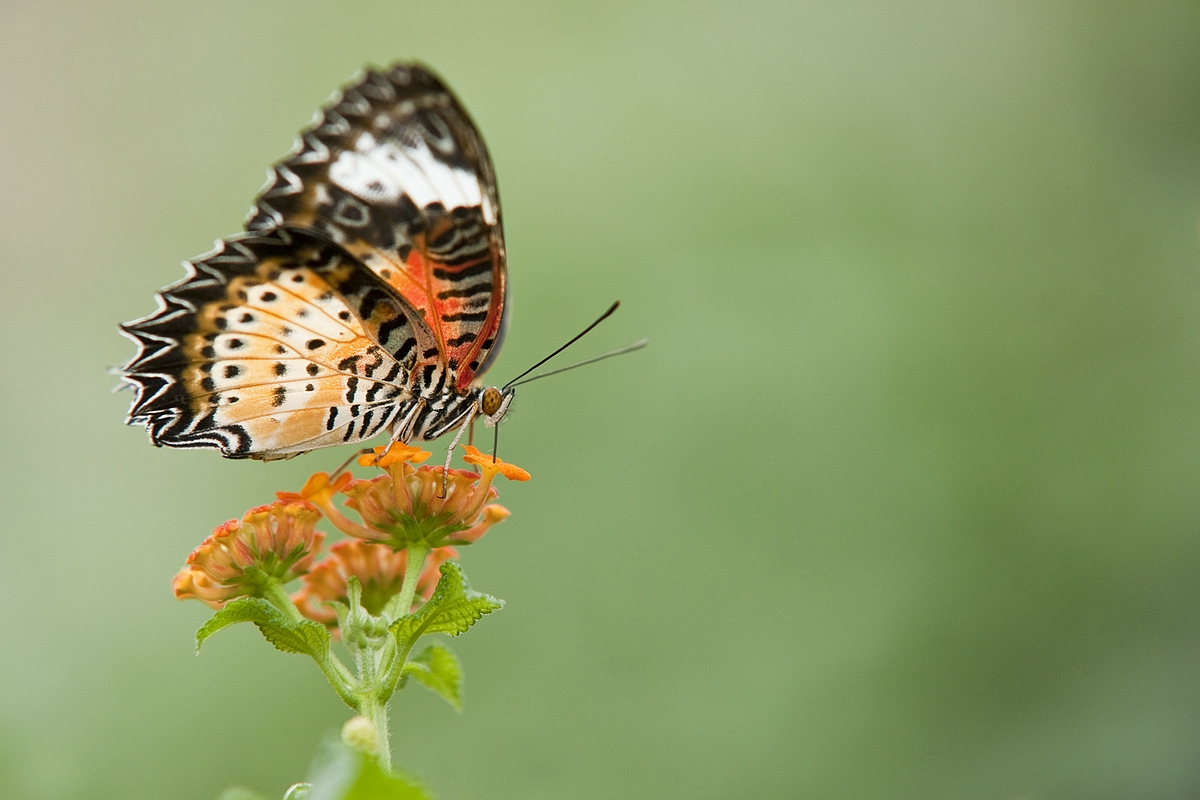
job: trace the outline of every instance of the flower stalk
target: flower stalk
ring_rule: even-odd
[[[360,714],[370,720],[375,730],[376,738],[376,744],[378,748],[377,756],[382,766],[387,770],[391,770],[391,753],[387,699],[382,700],[372,697],[367,697],[358,710]]]
[[[408,614],[412,607],[416,593],[419,579],[429,552],[429,547],[411,546],[407,551],[407,563],[401,592],[389,603],[388,610],[393,618]]]
[[[272,577],[263,588],[263,597],[276,608],[286,615],[292,622],[300,622],[304,619],[300,612],[290,598],[284,588],[282,583]]]
[[[192,553],[173,584],[179,599],[199,599],[218,611],[197,633],[197,647],[217,629],[250,620],[277,649],[311,656],[341,699],[374,728],[380,765],[391,769],[388,701],[411,678],[441,694],[458,709],[461,703],[461,666],[447,647],[434,643],[412,656],[419,639],[431,632],[459,635],[503,603],[471,589],[456,562],[457,548],[473,544],[510,512],[492,501],[498,496],[493,480],[502,475],[511,480],[529,480],[527,471],[492,459],[468,446],[464,460],[480,472],[416,466],[431,454],[399,442],[360,459],[360,466],[377,467],[385,473],[363,481],[348,475],[313,474],[299,493],[280,492],[275,503],[255,508],[221,526]],[[325,538],[314,526],[322,517],[349,538],[332,544],[318,561]],[[331,648],[339,639],[352,659],[351,670]],[[284,584],[300,578],[302,588],[289,597]],[[341,509],[343,504],[360,518],[355,520]]]

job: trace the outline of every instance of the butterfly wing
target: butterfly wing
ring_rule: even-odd
[[[437,352],[422,352],[422,358],[436,358],[448,370],[451,387],[461,393],[488,367],[501,339],[506,292],[506,265],[499,204],[492,166],[482,139],[461,104],[432,72],[416,64],[398,64],[386,71],[368,70],[364,79],[335,96],[309,128],[301,132],[294,153],[275,166],[247,222],[247,230],[264,231],[282,227],[310,232],[336,243],[368,267],[422,315],[435,340]]]
[[[419,408],[411,387],[446,380],[435,365],[420,365],[418,354],[437,345],[426,324],[359,262],[331,243],[303,234],[283,230],[222,240],[215,251],[187,265],[188,277],[160,292],[158,312],[121,327],[139,346],[139,353],[124,367],[124,378],[138,392],[129,415],[130,424],[145,424],[154,444],[178,447],[215,447],[228,457],[281,458],[321,447],[367,439]]]

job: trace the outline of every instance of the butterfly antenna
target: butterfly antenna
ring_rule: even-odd
[[[641,339],[631,344],[594,357],[543,373],[509,384],[509,387],[519,386],[535,380],[563,372],[615,356],[635,351],[644,347],[648,344],[648,339]]]
[[[509,382],[502,388],[507,389],[515,385],[519,380],[527,375],[562,352],[589,332],[613,313],[619,306],[619,301],[615,301],[608,309],[586,328],[563,345]]]

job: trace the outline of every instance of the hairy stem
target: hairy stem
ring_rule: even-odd
[[[346,668],[332,653],[327,651],[325,659],[314,658],[326,678],[342,700],[353,707],[353,693],[357,683]],[[278,580],[272,578],[263,585],[263,597],[295,623],[305,620]]]
[[[364,698],[359,712],[371,721],[375,729],[379,751],[378,756],[380,764],[387,770],[391,770],[391,757],[387,701],[382,701],[374,695],[370,695]]]
[[[263,597],[295,623],[304,619],[284,589],[282,585],[277,579],[270,578],[263,587]]]
[[[415,595],[418,581],[429,552],[429,547],[410,546],[407,551],[407,561],[403,585],[400,593],[392,602],[389,609],[394,619],[409,615]]]

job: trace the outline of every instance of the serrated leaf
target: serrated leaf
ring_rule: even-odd
[[[385,771],[374,758],[352,750],[339,744],[320,761],[312,779],[311,788],[306,800],[431,800],[428,794],[413,781],[405,776]]]
[[[196,648],[198,652],[205,640],[218,630],[240,622],[253,622],[269,642],[281,651],[309,655],[320,661],[327,659],[331,638],[327,629],[318,623],[307,620],[297,621],[290,619],[263,598],[238,598],[228,603],[203,625],[196,633]]]
[[[458,711],[462,711],[462,670],[460,661],[454,653],[439,642],[430,645],[404,665],[402,675],[412,678],[441,696]]]
[[[471,589],[461,569],[456,562],[447,561],[440,567],[441,576],[434,594],[426,604],[415,613],[397,620],[390,628],[402,650],[411,646],[421,636],[432,633],[444,633],[455,635],[463,633],[482,617],[503,607],[502,601]]]

